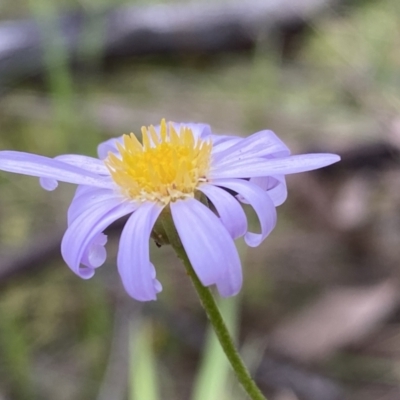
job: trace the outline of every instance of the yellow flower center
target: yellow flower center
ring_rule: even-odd
[[[123,144],[117,143],[119,154],[109,153],[105,163],[110,172],[113,179],[127,197],[136,201],[157,201],[165,204],[186,197],[194,197],[194,193],[197,187],[201,182],[205,182],[210,166],[212,143],[208,140],[203,140],[195,136],[190,128],[182,126],[179,131],[175,130],[172,123],[167,124],[163,118],[158,134],[153,126],[147,127],[142,127],[142,145],[133,134],[123,136]]]

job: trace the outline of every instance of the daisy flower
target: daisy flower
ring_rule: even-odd
[[[59,181],[77,184],[78,188],[68,211],[68,227],[61,243],[61,253],[68,266],[81,278],[91,278],[97,268],[105,262],[107,237],[103,232],[112,223],[123,216],[130,215],[122,231],[116,263],[124,286],[130,296],[140,301],[154,300],[162,288],[149,257],[149,238],[164,208],[170,212],[177,232],[194,270],[204,286],[216,285],[220,295],[225,297],[237,294],[242,284],[242,268],[234,240],[242,236],[249,246],[258,246],[272,231],[276,223],[276,207],[285,201],[287,194],[285,175],[317,169],[339,161],[339,156],[332,154],[316,154],[290,155],[289,149],[272,131],[263,130],[246,138],[214,135],[208,125],[189,123],[167,123],[162,119],[161,126],[142,127],[142,143],[132,134],[109,140],[98,146],[98,159],[80,155],[63,155],[53,158],[23,152],[0,151],[0,170],[39,177],[41,185],[48,190],[56,189]],[[254,210],[260,222],[260,233],[249,232],[245,215],[241,203],[249,204]]]

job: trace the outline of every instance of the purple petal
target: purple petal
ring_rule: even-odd
[[[183,200],[179,200],[170,204],[173,220],[181,241],[189,259],[197,275],[204,286],[216,284],[222,296],[231,296],[236,294],[240,290],[242,283],[242,274],[240,260],[234,243],[228,232],[217,217],[206,207],[198,201],[194,199],[187,199]]]
[[[76,217],[68,228],[63,238],[61,246],[62,256],[69,267],[79,276],[85,279],[92,277],[94,273],[94,267],[79,267],[83,261],[88,261],[88,250],[100,239],[99,235],[113,222],[123,216],[133,211],[137,208],[136,204],[129,202],[122,203],[118,197],[113,198],[109,198],[103,201],[90,206],[77,217]]]
[[[58,182],[56,179],[46,178],[39,178],[39,181],[42,188],[48,191],[52,191],[56,189],[58,186]]]
[[[223,135],[212,135],[212,140],[213,144],[212,151],[212,155],[214,156],[218,153],[222,152],[236,144],[242,141],[243,139],[242,137]]]
[[[215,207],[219,215],[221,221],[230,234],[233,239],[243,236],[247,231],[247,219],[242,207],[235,197],[228,193],[224,190],[209,184],[204,184],[197,189],[205,194]]]
[[[107,236],[103,233],[99,233],[90,243],[85,250],[82,257],[81,263],[86,266],[92,269],[97,268],[104,264],[106,260],[107,256],[107,252],[105,248],[107,241]]]
[[[235,267],[227,268],[224,272],[222,276],[217,280],[216,285],[220,296],[225,297],[230,297],[238,294],[242,286],[243,278],[242,270],[241,265],[239,259],[239,264],[235,264]]]
[[[74,199],[75,199],[83,195],[96,190],[99,190],[99,188],[92,187],[90,186],[78,185],[75,192]]]
[[[265,129],[239,141],[234,145],[215,155],[213,159],[215,163],[221,164],[239,160],[243,160],[251,158],[264,157],[273,155],[276,157],[282,157],[290,155],[290,151],[284,143],[276,136],[274,132]]]
[[[92,172],[96,174],[102,175],[109,176],[110,174],[106,166],[103,161],[96,158],[86,156],[82,155],[67,154],[61,155],[54,158],[56,160],[84,169],[84,170]]]
[[[98,156],[100,160],[103,160],[108,157],[108,153],[110,152],[114,153],[118,152],[117,146],[115,145],[119,142],[121,145],[123,142],[123,136],[121,136],[117,138],[113,138],[99,144],[97,148],[97,150]]]
[[[149,258],[149,245],[150,235],[154,225],[163,208],[156,203],[143,203],[132,215],[127,222],[122,232],[120,241],[117,264],[120,275],[124,286],[129,295],[139,301],[147,301],[156,299],[156,295],[161,289],[161,285],[155,278],[155,269]]]
[[[81,155],[73,155],[67,154],[65,155],[61,155],[54,158],[56,160],[61,161],[66,163],[100,175],[109,176],[110,174],[103,161],[94,158]],[[58,186],[58,181],[54,179],[46,178],[40,178],[40,183],[42,187],[46,190],[51,191],[55,190]]]
[[[105,189],[100,189],[95,187],[85,186],[78,186],[77,190],[68,210],[68,227],[73,223],[73,221],[89,208],[93,207],[97,203],[117,197],[112,191]],[[86,266],[92,268],[96,268],[100,266],[105,262],[107,255],[105,247],[107,241],[107,237],[104,233],[100,233],[94,237],[85,250],[82,257],[81,263]]]
[[[74,166],[46,157],[28,153],[9,151],[0,151],[0,170],[44,178],[49,178],[70,183],[107,188],[113,187],[111,180],[107,180],[96,174]]]
[[[273,159],[265,159],[259,158],[234,161],[227,163],[220,164],[216,163],[212,166],[209,176],[210,179],[233,178],[246,178],[297,173],[313,170],[327,166],[339,161],[340,157],[334,154],[306,154],[302,155],[298,155]]]
[[[72,225],[73,221],[89,208],[96,206],[96,204],[101,203],[108,200],[114,199],[118,199],[119,195],[110,190],[105,189],[101,189],[94,187],[89,187],[79,186],[76,192],[75,196],[70,205],[68,211],[68,225]],[[123,202],[123,198],[119,198],[119,202]]]
[[[243,140],[243,138],[238,136],[230,135],[226,135],[212,134],[212,141],[214,146],[219,146],[223,144],[224,143],[230,142],[231,146],[239,141]]]
[[[222,180],[214,181],[213,184],[219,186],[232,190],[247,200],[247,201],[254,209],[259,219],[261,228],[261,234],[258,234],[247,232],[245,236],[245,240],[248,245],[252,247],[256,247],[266,238],[276,225],[277,216],[275,207],[267,192],[266,192],[256,185],[244,180],[236,179]]]
[[[285,177],[282,175],[274,175],[276,176],[258,177],[250,178],[250,182],[255,184],[260,187],[264,190],[267,191],[269,196],[273,202],[275,207],[279,206],[285,202],[287,197],[287,189]]]

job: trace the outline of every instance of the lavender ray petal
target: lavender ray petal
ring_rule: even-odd
[[[233,239],[236,239],[244,235],[247,231],[247,219],[242,207],[235,197],[224,190],[215,186],[208,184],[202,185],[197,189],[204,193],[213,204],[218,212],[221,221]]]
[[[107,256],[107,252],[105,248],[107,241],[107,237],[104,233],[100,233],[96,235],[84,251],[81,262],[84,265],[90,268],[97,268],[104,264],[106,260]]]
[[[198,201],[194,199],[187,199],[183,200],[179,200],[170,204],[173,220],[181,241],[189,259],[195,271],[203,285],[208,286],[213,284],[217,284],[222,296],[230,296],[235,294],[240,290],[242,283],[242,273],[240,260],[234,243],[228,232],[217,217],[206,207]]]
[[[109,176],[109,172],[103,161],[98,159],[82,155],[64,154],[66,155],[61,155],[54,158],[56,160],[61,161],[66,163],[100,175]],[[54,179],[46,178],[40,178],[40,183],[42,187],[46,190],[51,191],[55,190],[58,186],[58,181]]]
[[[241,137],[234,136],[220,135],[212,135],[213,148],[212,149],[212,156],[214,159],[217,154],[222,152],[238,143],[242,141],[244,139]]]
[[[254,209],[259,219],[261,228],[261,234],[256,234],[248,231],[245,235],[245,240],[248,245],[252,247],[256,247],[266,238],[276,225],[277,216],[275,207],[267,192],[250,182],[238,179],[222,179],[213,182],[214,185],[223,187],[234,191],[247,200],[247,201]]]
[[[219,294],[223,297],[230,297],[238,294],[242,286],[243,280],[243,275],[241,265],[239,259],[239,264],[235,264],[235,266],[230,268],[226,269],[221,277],[217,280],[216,284]]]
[[[210,179],[235,178],[246,178],[275,175],[283,175],[297,173],[314,170],[320,168],[330,165],[339,161],[340,157],[334,154],[305,154],[286,157],[270,159],[255,158],[253,159],[233,161],[229,163],[218,165],[218,163],[212,166],[209,176]]]
[[[121,203],[119,198],[108,199],[89,207],[76,218],[71,224],[64,235],[61,246],[61,252],[64,259],[68,266],[80,277],[87,279],[93,276],[94,272],[94,268],[80,267],[85,254],[102,232],[113,222],[123,216],[133,211],[137,208],[136,204],[129,202]]]
[[[102,201],[109,199],[115,198],[116,196],[113,192],[109,190],[86,186],[78,186],[74,197],[69,207],[67,215],[68,226],[83,212],[84,212],[89,208]],[[107,255],[105,247],[107,240],[107,235],[100,233],[96,236],[95,236],[85,250],[81,262],[84,265],[91,268],[96,268],[100,266],[105,262]]]
[[[242,160],[257,157],[266,157],[272,155],[282,157],[290,155],[290,151],[286,145],[276,136],[274,132],[268,130],[264,130],[253,134],[250,136],[239,141],[232,146],[217,154],[215,154],[213,159],[216,164],[220,165],[231,162],[233,160]]]
[[[96,205],[108,200],[113,200],[113,199],[122,203],[124,200],[111,190],[104,189],[100,189],[95,187],[83,187],[79,186],[73,199],[68,209],[67,217],[68,225],[72,225],[73,221],[89,208],[96,206]]]
[[[155,278],[155,269],[149,258],[149,245],[150,235],[154,225],[163,208],[156,203],[142,203],[139,208],[134,212],[127,222],[121,234],[117,263],[119,272],[124,286],[129,295],[139,301],[148,301],[156,299],[156,295],[161,289],[161,285]]]
[[[55,179],[49,178],[45,178],[41,177],[40,179],[39,177],[39,182],[42,188],[48,191],[54,191],[58,186],[58,181]]]
[[[118,152],[117,145],[115,144],[119,143],[122,144],[123,142],[123,136],[121,136],[117,138],[113,138],[103,142],[98,145],[97,150],[98,156],[100,160],[103,160],[108,157],[108,153],[110,152],[114,153]]]
[[[83,169],[94,173],[100,175],[109,176],[110,174],[106,166],[102,160],[84,155],[65,154],[55,157],[54,159]]]
[[[79,197],[98,190],[102,190],[104,189],[94,187],[92,186],[78,185],[75,192],[74,199],[76,199]]]
[[[70,183],[107,188],[111,188],[113,185],[111,181],[94,173],[75,166],[70,165],[63,162],[46,157],[29,153],[10,151],[0,151],[0,170],[33,176],[53,179]]]
[[[259,177],[250,178],[250,182],[255,184],[263,189],[267,191],[269,196],[273,202],[275,207],[279,206],[286,201],[288,192],[287,191],[286,179],[285,179],[284,175],[273,175],[275,176]],[[241,199],[242,202],[246,202],[244,199],[244,201]]]

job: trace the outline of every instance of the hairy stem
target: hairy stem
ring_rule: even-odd
[[[203,286],[192,266],[184,248],[177,233],[171,215],[166,209],[162,219],[165,232],[169,242],[183,263],[190,278],[196,290],[202,305],[206,312],[208,318],[213,327],[219,341],[237,377],[250,399],[255,400],[267,400],[261,392],[251,377],[249,372],[239,354],[218,308],[214,298],[209,288]]]

